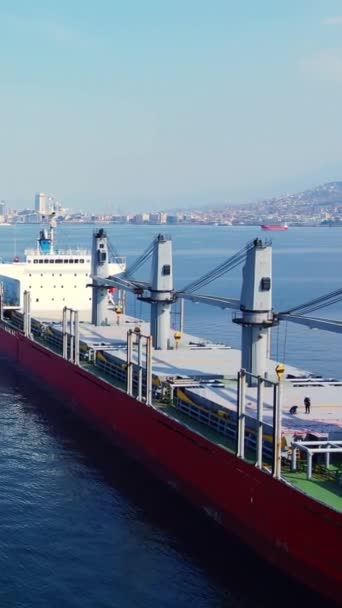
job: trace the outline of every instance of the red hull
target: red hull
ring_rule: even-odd
[[[191,501],[205,510],[230,532],[237,535],[260,555],[290,575],[336,603],[342,603],[342,575],[340,565],[340,552],[342,544],[342,518],[341,514],[313,500],[282,482],[277,481],[185,427],[152,408],[141,403],[84,370],[68,362],[34,342],[21,336],[8,333],[0,328],[0,351],[18,362],[23,368],[66,397],[72,407],[111,435]]]
[[[286,225],[261,225],[261,227],[263,230],[274,231],[283,231],[288,230],[288,226]]]

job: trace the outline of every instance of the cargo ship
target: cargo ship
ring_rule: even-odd
[[[262,230],[269,231],[283,231],[288,230],[288,225],[285,224],[281,225],[262,224],[261,227]]]
[[[85,288],[91,295],[91,321],[79,323],[78,312],[66,301],[58,321],[31,309],[36,294],[24,289],[22,302],[8,304],[4,292],[1,297],[0,351],[19,365],[27,373],[63,397],[65,404],[102,431],[165,482],[268,562],[321,595],[323,600],[340,605],[342,598],[342,573],[341,569],[342,519],[341,466],[337,456],[342,452],[342,382],[331,378],[318,377],[270,359],[268,348],[270,330],[281,318],[272,312],[271,245],[256,239],[223,267],[235,267],[237,260],[244,264],[241,298],[237,304],[232,300],[195,294],[196,283],[179,293],[173,289],[171,239],[162,235],[156,236],[148,253],[152,258],[152,280],[147,283],[133,279],[133,270],[140,264],[111,275],[106,233],[101,229],[94,233],[91,257],[91,284]],[[212,305],[237,308],[234,320],[242,328],[242,351],[202,340],[170,326],[171,307],[180,299],[199,301]],[[150,322],[127,316],[121,301],[108,301],[108,290],[129,290],[151,306]],[[308,394],[312,402],[310,415],[305,414],[302,403]],[[40,248],[36,255],[44,260],[52,254]]]

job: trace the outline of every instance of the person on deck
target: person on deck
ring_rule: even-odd
[[[310,398],[308,396],[304,398],[305,413],[308,414],[310,414],[311,402]]]

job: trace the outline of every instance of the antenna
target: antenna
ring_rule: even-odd
[[[49,214],[48,218],[49,220],[50,236],[51,246],[51,250],[50,250],[53,255],[54,251],[54,231],[56,227],[56,217],[55,219],[56,214],[54,211],[53,212]]]

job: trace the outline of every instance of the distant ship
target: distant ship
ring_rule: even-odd
[[[286,224],[280,225],[274,225],[264,224],[260,226],[262,230],[275,231],[283,231],[288,229],[288,227]]]

